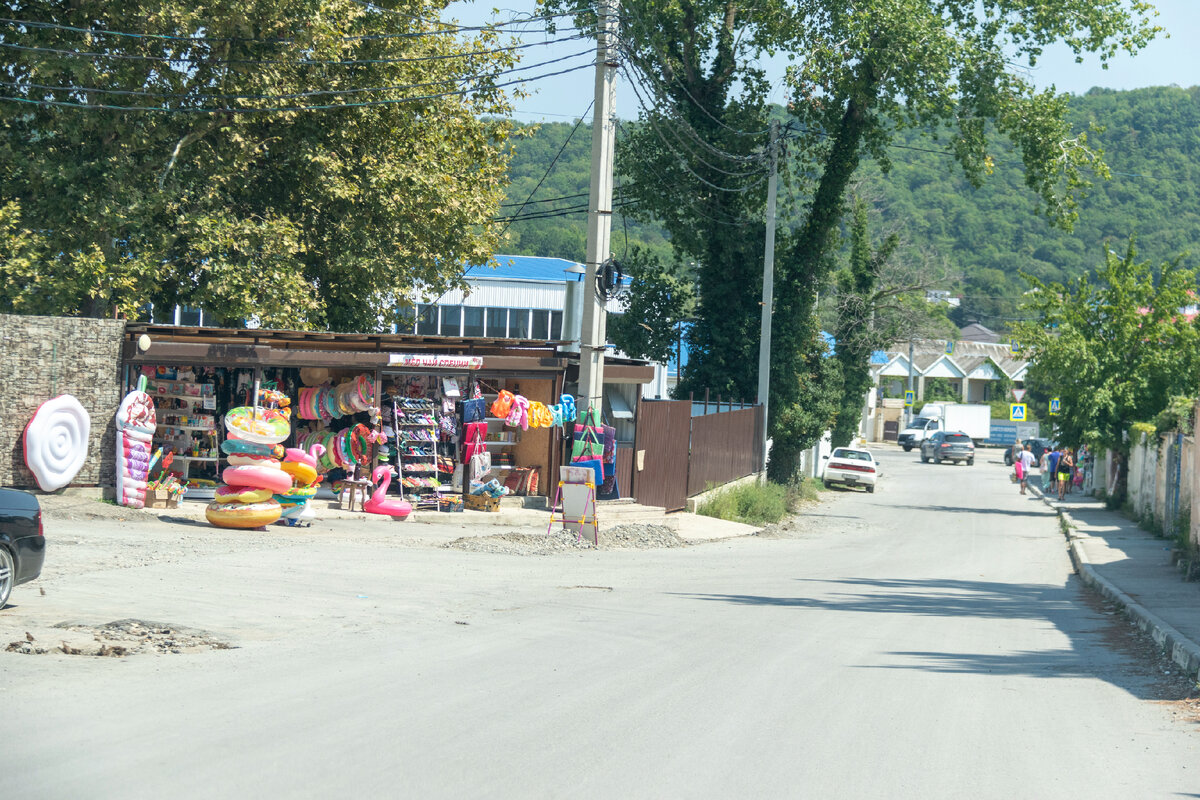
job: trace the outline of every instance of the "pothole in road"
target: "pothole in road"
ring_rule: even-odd
[[[6,652],[33,655],[75,655],[101,657],[125,657],[137,654],[178,654],[214,650],[232,649],[232,645],[201,631],[176,626],[133,619],[127,619],[96,626],[73,622],[64,622],[40,631],[36,637],[27,631],[23,639],[11,642],[5,648]]]

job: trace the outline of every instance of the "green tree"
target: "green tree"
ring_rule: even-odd
[[[676,264],[668,268],[655,256],[635,247],[622,264],[632,280],[629,292],[619,300],[624,312],[607,317],[608,338],[627,355],[665,363],[675,355],[681,325],[691,318],[695,301],[694,282],[684,266]]]
[[[796,155],[815,185],[795,235],[789,237],[776,285],[777,336],[773,340],[771,413],[777,414],[802,401],[798,389],[810,380],[804,348],[813,341],[815,292],[827,271],[846,192],[864,157],[873,157],[886,172],[890,165],[888,147],[902,129],[914,129],[949,138],[944,151],[958,162],[970,184],[979,186],[994,167],[995,138],[1011,144],[1025,169],[1025,184],[1036,193],[1049,219],[1068,226],[1075,215],[1075,196],[1088,185],[1085,175],[1089,168],[1107,174],[1096,153],[1088,148],[1085,134],[1074,135],[1066,118],[1067,98],[1052,91],[1038,92],[1014,64],[1021,60],[1034,64],[1045,46],[1060,41],[1077,53],[1091,51],[1106,59],[1120,49],[1135,51],[1157,31],[1147,20],[1150,4],[1117,0],[1037,0],[1019,5],[1008,0],[870,0],[851,4],[810,0],[786,8],[787,50],[797,55],[798,63],[788,71],[793,98],[790,108],[798,123]],[[774,446],[769,474],[778,481],[794,474],[807,441],[793,437],[773,422]]]
[[[1029,275],[1025,278],[1033,288],[1025,307],[1037,320],[1021,324],[1017,329],[1023,349],[1032,361],[1028,377],[1041,391],[1061,398],[1062,410],[1055,423],[1059,440],[1070,447],[1085,444],[1112,449],[1125,461],[1131,445],[1127,434],[1133,422],[1149,422],[1165,409],[1172,395],[1194,395],[1200,380],[1200,331],[1184,310],[1195,303],[1197,274],[1174,259],[1156,268],[1149,262],[1139,262],[1133,239],[1122,257],[1105,247],[1105,259],[1094,279],[1084,276],[1066,285],[1046,284]],[[1125,473],[1122,469],[1116,493],[1119,502],[1125,494]]]
[[[457,35],[436,17],[442,4],[363,3],[352,0],[250,0],[191,3],[180,0],[81,0],[71,3],[20,3],[0,29],[0,61],[9,84],[0,103],[0,200],[17,229],[38,232],[22,259],[0,260],[0,309],[75,314],[137,313],[145,305],[197,304],[222,321],[253,319],[264,325],[369,330],[385,327],[396,302],[424,286],[435,292],[460,283],[461,263],[482,261],[494,254],[500,228],[480,224],[494,216],[503,197],[510,123],[491,116],[511,108],[499,73],[514,62],[514,51],[496,52],[501,36],[495,29]]]

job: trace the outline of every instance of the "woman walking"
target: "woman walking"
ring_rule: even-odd
[[[1061,503],[1064,499],[1065,495],[1069,489],[1070,483],[1072,477],[1074,461],[1072,452],[1070,448],[1064,448],[1057,466],[1057,473],[1058,497]]]

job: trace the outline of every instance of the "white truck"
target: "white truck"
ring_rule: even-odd
[[[977,445],[982,444],[990,436],[991,410],[989,406],[985,405],[946,403],[926,403],[918,414],[898,436],[898,442],[906,452],[920,446],[922,441],[940,431],[962,432],[968,434]]]

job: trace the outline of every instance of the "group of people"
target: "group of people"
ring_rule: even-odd
[[[1080,485],[1082,476],[1079,465],[1087,458],[1085,448],[1081,448],[1078,453],[1071,448],[1059,447],[1044,450],[1040,459],[1035,457],[1030,444],[1026,442],[1022,447],[1020,443],[1014,444],[1013,463],[1021,494],[1027,494],[1028,481],[1035,465],[1040,471],[1042,493],[1055,493],[1061,502],[1072,489]]]

